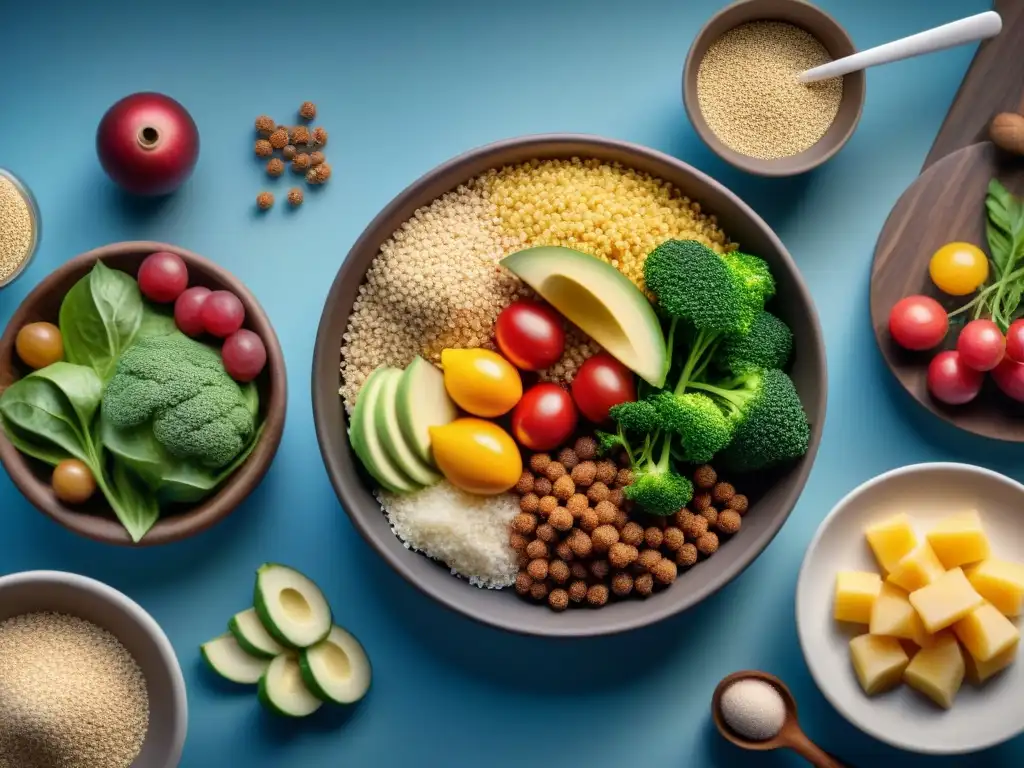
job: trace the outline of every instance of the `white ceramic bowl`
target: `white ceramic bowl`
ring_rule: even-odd
[[[177,658],[168,639],[154,619],[139,605],[120,592],[98,581],[74,574],[55,571],[31,571],[0,577],[0,621],[22,614],[47,611],[72,615],[91,622],[114,635],[138,663],[147,681],[150,709],[150,725],[143,747],[131,768],[176,768],[180,761],[186,735],[188,715],[185,683]]]
[[[867,628],[842,626],[833,619],[833,597],[837,570],[879,570],[862,532],[868,525],[902,511],[916,520],[922,533],[929,525],[950,514],[977,508],[996,557],[1024,562],[1024,485],[990,470],[958,463],[927,463],[903,467],[875,477],[847,494],[823,521],[809,547],[799,575],[796,598],[796,615],[799,640],[809,669],[823,695],[850,722],[868,734],[897,748],[933,755],[969,753],[1001,743],[1024,731],[1024,712],[1020,705],[1024,681],[1024,657],[977,689],[965,681],[950,710],[944,711],[906,685],[869,699],[863,692],[854,674],[848,651],[849,640]]]

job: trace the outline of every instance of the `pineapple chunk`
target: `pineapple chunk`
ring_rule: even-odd
[[[917,544],[917,538],[912,526],[912,522],[908,515],[901,513],[870,526],[865,531],[866,538],[880,566],[887,572],[891,572],[902,558],[914,549]]]
[[[1017,643],[1020,637],[1019,629],[990,603],[984,603],[952,626],[954,632],[974,659],[980,662],[987,662]]]
[[[867,695],[874,695],[889,689],[898,684],[909,661],[909,657],[897,639],[866,634],[853,638],[850,642],[851,658],[859,683]]]
[[[866,572],[852,572],[846,571],[837,573],[834,609],[834,618],[839,621],[867,624],[871,621],[872,608],[882,586],[881,578],[878,574]]]
[[[1001,653],[995,656],[987,662],[978,662],[969,653],[965,654],[966,672],[967,679],[974,685],[980,685],[993,676],[1007,667],[1015,660],[1019,645],[1019,640]]]
[[[964,658],[955,636],[949,630],[936,635],[934,644],[929,648],[923,648],[916,653],[903,673],[903,680],[909,685],[930,698],[941,707],[949,710],[955,697],[961,686],[966,671]]]
[[[887,580],[908,592],[914,591],[932,583],[940,577],[946,570],[927,542],[922,543],[898,561],[894,568],[889,574]]]
[[[910,603],[906,592],[890,584],[884,583],[874,603],[872,610],[869,629],[870,634],[912,640],[920,645],[928,641],[924,639],[927,634],[916,611]]]
[[[966,571],[969,580],[979,594],[1006,616],[1015,617],[1020,615],[1024,601],[1024,565],[990,558],[972,567]]]
[[[983,529],[978,511],[971,511],[951,516],[939,522],[925,537],[943,566],[947,569],[984,560],[990,557],[991,551],[987,537]]]
[[[983,599],[974,589],[960,568],[952,568],[930,585],[910,593],[909,600],[918,613],[928,633],[933,634],[955,623],[983,604]]]

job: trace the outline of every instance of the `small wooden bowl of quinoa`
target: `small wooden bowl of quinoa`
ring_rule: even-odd
[[[440,604],[485,624],[513,632],[545,636],[576,637],[611,634],[652,624],[697,604],[731,581],[760,554],[784,523],[805,484],[819,444],[825,414],[827,362],[814,303],[793,260],[767,224],[733,193],[706,175],[673,157],[633,144],[589,135],[553,134],[510,139],[475,149],[443,164],[409,186],[370,223],[342,263],[326,301],[316,339],[312,376],[314,422],[325,466],[343,508],[366,541],[404,578]],[[610,264],[641,288],[644,261],[651,250],[671,238],[696,239],[720,253],[739,247],[765,258],[777,280],[776,309],[795,333],[792,377],[812,426],[810,448],[802,460],[765,478],[746,476],[741,483],[753,506],[727,547],[679,579],[674,587],[642,600],[616,602],[597,610],[554,611],[523,601],[512,587],[518,569],[507,526],[520,508],[513,493],[484,498],[487,508],[455,503],[443,483],[403,498],[398,517],[386,494],[378,494],[351,447],[347,431],[349,410],[368,375],[380,365],[405,368],[416,355],[436,363],[443,347],[491,347],[495,316],[525,289],[497,264],[505,255],[536,244],[574,247]],[[508,516],[495,533],[512,555],[510,564],[488,547],[473,552],[488,568],[454,576],[446,566],[415,551],[395,533],[418,509],[433,527],[452,531],[460,519],[482,537],[493,519]],[[596,347],[579,330],[567,325],[565,355],[539,377],[565,384]],[[498,591],[473,585],[506,586]]]
[[[686,59],[683,76],[683,100],[690,121],[705,144],[723,160],[748,173],[774,178],[802,174],[826,162],[846,144],[859,122],[865,98],[865,76],[863,71],[807,85],[797,82],[799,72],[857,52],[847,32],[830,15],[804,0],[742,0],[729,5],[710,19],[694,39]]]

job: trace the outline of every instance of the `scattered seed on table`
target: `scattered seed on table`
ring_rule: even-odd
[[[313,151],[310,156],[310,161],[312,166],[317,166],[321,164],[325,161],[325,156],[323,152],[319,151]]]
[[[269,142],[274,149],[283,149],[289,142],[289,138],[288,131],[283,128],[278,128],[269,136]]]
[[[311,120],[316,117],[317,111],[315,104],[310,101],[306,101],[301,104],[299,111],[300,117],[305,120]]]
[[[712,44],[699,65],[697,77],[697,92],[700,109],[711,131],[725,144],[738,153],[760,159],[778,159],[803,152],[820,140],[836,117],[842,97],[843,81],[841,77],[810,84],[800,83],[797,78],[800,72],[833,60],[822,43],[805,30],[788,23],[772,21],[755,21],[730,29]]]
[[[293,158],[291,166],[293,171],[297,173],[304,173],[310,166],[310,156],[306,153],[299,153]]]
[[[302,204],[304,199],[304,194],[301,188],[292,188],[288,193],[287,198],[290,205],[296,207]]]
[[[317,146],[322,147],[326,145],[328,140],[328,133],[323,127],[317,127],[312,130],[311,136],[312,142]]]
[[[292,145],[286,145],[282,151],[283,158],[290,161],[296,156],[297,152],[296,147]]]
[[[0,282],[4,281],[14,273],[28,256],[34,235],[35,227],[30,209],[25,199],[16,186],[4,176],[0,176]]]
[[[255,128],[258,133],[263,136],[269,136],[275,129],[276,125],[274,120],[270,117],[266,115],[261,115],[255,119]]]
[[[268,191],[264,191],[259,194],[256,199],[257,205],[261,210],[268,210],[274,205],[274,195]]]
[[[255,154],[259,157],[270,157],[273,153],[273,147],[269,141],[265,139],[260,139],[255,142]]]
[[[291,133],[291,144],[297,146],[304,146],[310,144],[310,131],[306,126],[300,125],[292,128]]]
[[[284,171],[285,166],[281,159],[276,157],[270,159],[267,164],[266,169],[267,174],[272,177],[279,177]]]

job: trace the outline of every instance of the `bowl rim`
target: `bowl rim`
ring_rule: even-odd
[[[842,715],[844,719],[866,734],[888,745],[915,753],[935,756],[971,754],[1006,742],[1024,732],[1024,717],[1020,722],[1017,730],[1004,736],[958,749],[936,749],[915,744],[911,746],[890,734],[865,724],[855,717],[841,699],[835,696],[821,681],[814,665],[809,662],[810,655],[805,642],[801,619],[801,594],[808,579],[810,558],[828,529],[849,506],[859,496],[897,477],[934,472],[951,472],[971,474],[979,476],[1011,488],[1024,496],[1024,484],[995,470],[963,462],[921,462],[893,468],[866,480],[845,494],[833,507],[819,525],[807,548],[798,573],[794,604],[794,611],[798,638],[805,663],[818,689],[829,703]]]
[[[134,544],[118,521],[83,513],[59,502],[34,475],[28,459],[15,449],[0,429],[0,460],[15,486],[35,508],[70,531],[98,542],[132,548],[141,548],[172,543],[198,535],[231,515],[260,483],[272,464],[283,436],[287,406],[287,374],[282,348],[268,316],[254,295],[238,277],[210,259],[173,244],[143,240],[117,242],[89,250],[62,263],[39,282],[25,297],[15,310],[0,337],[0,356],[6,347],[13,348],[17,331],[32,307],[70,273],[97,261],[113,257],[167,251],[182,257],[186,263],[237,295],[245,307],[247,326],[259,333],[267,351],[267,373],[269,381],[263,432],[252,453],[215,494],[181,514],[160,518],[140,542]]]
[[[770,178],[784,178],[800,175],[820,166],[832,159],[847,143],[859,125],[866,100],[866,79],[863,70],[844,76],[844,94],[848,84],[853,83],[857,94],[857,109],[847,128],[832,148],[820,155],[809,156],[810,148],[794,156],[769,160],[746,156],[724,145],[707,124],[698,105],[694,103],[696,95],[695,86],[693,99],[688,97],[688,86],[691,81],[695,83],[700,62],[696,60],[696,50],[707,36],[712,26],[724,16],[743,12],[743,8],[768,3],[774,6],[788,5],[817,16],[834,29],[850,47],[851,53],[857,51],[856,45],[847,31],[832,15],[808,0],[736,0],[727,4],[708,19],[693,39],[684,62],[682,77],[682,92],[684,107],[691,124],[703,143],[717,156],[735,168],[750,174]],[[756,20],[752,18],[739,21],[736,26]],[[803,160],[795,162],[803,154]],[[780,165],[779,160],[788,161]]]
[[[32,570],[0,576],[0,597],[7,588],[24,585],[54,584],[89,593],[112,605],[140,627],[155,645],[159,657],[172,682],[172,689],[174,717],[171,748],[162,764],[168,768],[173,768],[179,764],[186,739],[188,727],[188,702],[186,685],[180,662],[168,637],[154,617],[135,601],[119,590],[96,579],[71,572],[52,570]]]
[[[618,634],[654,624],[686,610],[714,594],[738,577],[767,547],[787,521],[807,483],[821,441],[827,411],[828,383],[824,338],[815,303],[801,272],[779,237],[761,217],[735,193],[700,170],[668,154],[634,143],[590,134],[546,133],[509,138],[472,148],[427,171],[388,202],[357,238],[339,269],[326,296],[315,342],[311,376],[313,419],[322,460],[335,493],[350,521],[373,550],[412,586],[442,606],[483,625],[521,635],[549,637],[591,637]],[[811,416],[811,442],[807,454],[792,471],[790,486],[776,504],[785,510],[751,542],[747,555],[731,562],[716,581],[689,592],[682,603],[651,602],[646,612],[627,621],[604,621],[584,628],[523,626],[496,616],[483,616],[463,607],[460,600],[442,588],[416,578],[406,559],[412,554],[406,548],[393,552],[378,544],[373,531],[360,515],[348,512],[359,504],[356,490],[342,481],[343,458],[330,450],[329,436],[340,425],[327,423],[325,413],[339,397],[337,386],[322,386],[318,383],[327,376],[339,377],[339,339],[334,337],[329,327],[338,292],[348,280],[363,282],[366,269],[356,270],[351,255],[372,247],[376,254],[390,232],[380,239],[376,231],[389,219],[411,204],[435,179],[450,175],[458,179],[452,188],[469,178],[466,169],[489,159],[497,166],[506,152],[527,149],[541,151],[550,145],[572,144],[583,156],[588,148],[597,152],[616,151],[657,164],[668,165],[717,191],[732,203],[772,244],[793,277],[792,290],[810,310],[810,339],[817,357],[820,406]]]
[[[43,225],[39,207],[31,188],[16,174],[8,168],[0,167],[0,176],[9,181],[22,196],[29,210],[33,225],[32,240],[27,255],[13,272],[0,282],[0,291],[14,283],[26,270],[37,254],[42,239]]]

